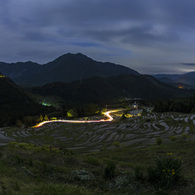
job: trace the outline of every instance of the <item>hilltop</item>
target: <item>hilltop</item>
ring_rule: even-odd
[[[121,65],[117,65],[113,63],[105,62],[99,62],[92,59],[80,53],[74,54],[69,53],[59,57],[53,61],[43,65],[31,62],[26,62],[10,63],[12,64],[1,62],[0,65],[0,71],[5,75],[12,79],[15,82],[20,85],[27,86],[42,86],[42,85],[54,82],[70,82],[84,79],[97,76],[103,77],[107,77],[119,75],[124,74],[129,75],[139,75],[138,72],[127,67]]]

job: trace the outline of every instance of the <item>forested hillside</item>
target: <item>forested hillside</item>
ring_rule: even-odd
[[[30,92],[39,94],[43,96],[54,95],[62,98],[67,103],[81,104],[86,103],[106,104],[112,102],[127,98],[141,98],[145,100],[149,100],[166,99],[182,97],[188,96],[193,93],[193,91],[181,90],[175,87],[164,84],[160,82],[156,79],[150,76],[146,75],[141,75],[137,76],[133,75],[124,75],[120,76],[116,76],[107,78],[95,77],[88,79],[83,80],[70,83],[64,83],[60,82],[56,83],[48,84],[42,87],[30,88]]]
[[[39,115],[41,113],[47,113],[47,110],[52,108],[46,108],[33,101],[33,99],[23,90],[14,83],[8,78],[1,74],[0,75],[0,111],[1,109],[0,116],[0,126],[6,126],[11,125],[16,123],[16,121],[22,119],[23,117]]]
[[[195,96],[192,97],[179,99],[177,99],[166,101],[159,101],[154,104],[155,105],[154,110],[154,111],[159,112],[179,112],[190,113],[195,112]]]

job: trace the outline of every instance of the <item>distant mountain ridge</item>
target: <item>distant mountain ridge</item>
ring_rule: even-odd
[[[9,63],[0,62],[0,72],[12,79],[15,82],[20,85],[27,86],[39,86],[50,83],[57,82],[70,82],[98,76],[103,77],[107,77],[125,74],[135,75],[139,75],[138,72],[127,67],[121,65],[117,65],[113,63],[105,62],[99,62],[92,59],[80,53],[74,54],[69,53],[59,57],[53,61],[43,65],[40,65],[36,63],[30,62],[21,62],[13,63],[9,64]]]
[[[180,75],[178,74],[162,74],[152,75],[156,78],[162,82],[163,82],[176,85],[178,84],[178,86],[183,84],[187,88],[195,88],[195,71],[193,72],[191,72]]]

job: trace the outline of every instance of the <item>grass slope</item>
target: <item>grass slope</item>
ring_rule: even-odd
[[[144,149],[135,149],[131,147],[125,147],[117,148],[112,150],[95,153],[85,154],[74,154],[63,148],[55,148],[51,146],[37,146],[32,144],[18,143],[11,143],[7,146],[1,147],[0,156],[0,171],[1,175],[0,194],[27,194],[50,194],[54,195],[69,194],[133,194],[141,194],[145,195],[166,194],[174,195],[178,194],[186,195],[195,193],[195,171],[194,157],[195,155],[195,143],[188,141],[178,141],[171,143],[148,147]],[[171,152],[176,158],[181,158],[182,164],[182,175],[184,179],[183,182],[177,184],[168,189],[160,188],[148,182],[147,177],[147,167],[155,165],[155,156],[165,156]],[[111,162],[116,165],[113,178],[109,179],[105,179],[105,167]],[[137,170],[139,170],[140,175],[137,175]]]
[[[2,128],[0,132],[0,141],[6,145],[0,147],[0,174],[1,178],[0,189],[0,194],[50,194],[54,195],[67,194],[129,194],[153,195],[160,194],[181,195],[195,194],[195,145],[194,138],[195,114],[167,113],[159,114],[144,111],[141,117],[116,121],[111,123],[95,124],[50,124],[37,129],[25,128]],[[155,160],[164,159],[166,160],[158,170],[156,167]],[[177,168],[181,162],[181,168]]]

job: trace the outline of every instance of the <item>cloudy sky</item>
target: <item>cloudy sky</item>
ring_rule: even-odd
[[[145,74],[164,73],[177,73],[195,71],[195,1],[191,0],[0,0],[0,61],[8,62],[27,61],[32,61],[44,64],[66,53],[76,53],[80,52],[98,61],[108,61],[127,66]]]

